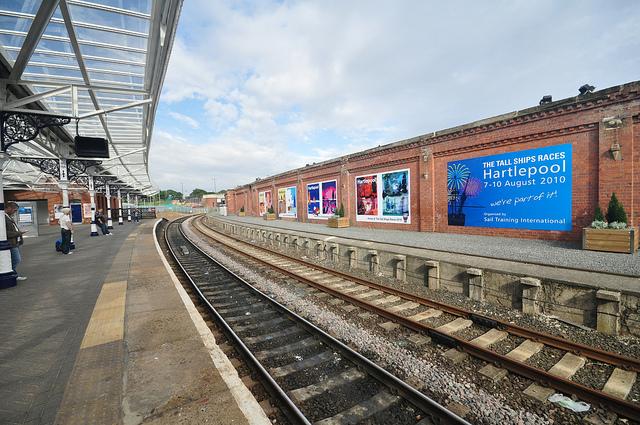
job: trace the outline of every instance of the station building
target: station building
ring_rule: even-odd
[[[322,223],[342,206],[352,226],[432,232],[441,232],[555,240],[580,240],[582,228],[592,223],[597,205],[605,211],[613,192],[627,211],[629,225],[637,226],[640,216],[640,198],[635,193],[640,183],[640,81],[596,91],[587,86],[578,96],[557,101],[541,101],[540,105],[404,140],[274,175],[236,188],[226,193],[229,213],[239,213],[243,207],[246,216],[261,216],[271,208],[283,220]]]

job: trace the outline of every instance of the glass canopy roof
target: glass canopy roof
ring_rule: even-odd
[[[85,136],[106,137],[109,141],[110,159],[103,161],[101,173],[116,176],[130,187],[148,194],[154,192],[148,173],[148,154],[155,112],[183,0],[1,0],[0,5],[0,53],[11,67],[8,79],[2,80],[7,84],[17,84],[27,89],[52,114],[71,117],[71,123],[64,127],[71,140],[77,129],[79,134]],[[50,151],[38,138],[35,142],[15,144],[9,151],[12,156],[33,155],[35,151]]]

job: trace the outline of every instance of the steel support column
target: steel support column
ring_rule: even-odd
[[[118,225],[123,225],[122,208],[122,202],[121,191],[122,190],[118,189],[118,212],[119,210],[118,219]]]
[[[127,222],[131,223],[131,209],[130,198],[130,194],[131,193],[127,192]]]
[[[109,229],[113,229],[112,215],[111,208],[111,197],[110,186],[107,181],[105,185],[106,192],[107,206],[107,228]]]
[[[95,216],[96,211],[95,196],[94,176],[90,175],[88,177],[89,189],[91,209],[91,237],[100,235],[97,230],[97,226]]]

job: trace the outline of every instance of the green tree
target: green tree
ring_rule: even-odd
[[[623,223],[627,223],[627,216],[625,211],[622,205],[619,201],[614,193],[612,193],[611,199],[608,206],[607,213],[607,219],[609,223],[616,222]]]
[[[605,218],[600,207],[598,205],[595,210],[595,215],[594,220],[597,221],[605,221]]]
[[[202,196],[208,193],[206,190],[195,188],[193,190],[189,196],[189,198],[202,198]]]
[[[163,199],[168,200],[179,199],[179,200],[183,199],[183,194],[180,192],[175,191],[170,189],[162,191],[161,189],[160,194],[160,198]]]

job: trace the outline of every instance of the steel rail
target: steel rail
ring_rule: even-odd
[[[186,220],[185,218],[179,218],[166,224],[164,233],[165,241],[170,252],[174,260],[188,280],[199,299],[206,307],[210,314],[214,316],[218,324],[231,339],[239,349],[242,356],[261,377],[271,395],[282,403],[284,414],[295,423],[299,424],[312,425],[281,388],[238,336],[231,328],[209,301],[183,266],[169,241],[168,231],[170,226]]]
[[[545,371],[515,360],[487,349],[476,346],[467,341],[455,336],[446,334],[421,323],[411,321],[405,317],[387,311],[382,308],[353,297],[318,283],[248,254],[227,244],[224,245],[264,265],[275,269],[279,272],[356,305],[368,310],[420,333],[425,333],[442,344],[461,349],[469,354],[488,362],[530,379],[543,385],[551,387],[598,405],[605,405],[614,412],[635,421],[640,421],[640,404],[632,403],[567,379],[561,378]],[[325,272],[359,283],[385,291],[389,288],[350,276],[333,270],[310,264],[277,252],[269,251],[272,253]],[[448,307],[450,311],[463,310],[468,316],[475,314],[446,304],[444,310]],[[486,319],[500,323],[504,323],[491,318]],[[582,346],[590,351],[591,347]],[[430,301],[434,305],[440,304]],[[223,235],[235,240],[235,238]]]
[[[192,247],[202,255],[220,267],[260,297],[266,300],[280,311],[302,324],[306,329],[319,336],[329,345],[339,349],[342,354],[369,374],[411,403],[426,414],[432,415],[443,424],[449,424],[472,425],[454,413],[448,410],[434,400],[417,390],[319,328],[309,321],[293,312],[267,295],[261,292],[225,266],[221,264],[201,249],[184,233],[183,229],[178,227],[183,238],[190,243]],[[165,232],[165,239],[175,260],[187,277],[199,296],[213,313],[217,320],[221,321],[226,332],[233,336],[233,340],[238,343],[245,354],[258,365],[261,375],[266,374],[269,383],[276,386],[278,397],[285,397],[287,407],[295,409],[295,413],[301,415],[308,424],[308,421],[286,394],[273,379],[260,363],[205,297],[180,263],[168,240],[167,232]]]

